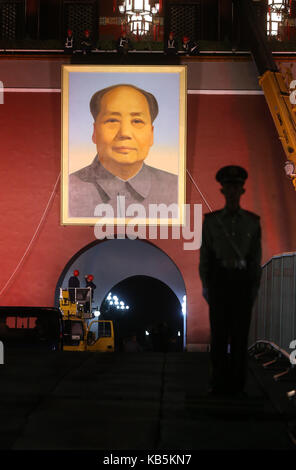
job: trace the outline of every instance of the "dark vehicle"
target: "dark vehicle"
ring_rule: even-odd
[[[62,349],[62,316],[60,311],[54,308],[38,307],[6,307],[2,306],[0,309],[0,339],[5,347],[22,348],[33,348],[53,351]]]

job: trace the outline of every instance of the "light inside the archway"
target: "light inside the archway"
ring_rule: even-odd
[[[186,315],[186,307],[187,309],[186,302],[186,295],[183,296],[182,307],[182,312],[185,317]]]

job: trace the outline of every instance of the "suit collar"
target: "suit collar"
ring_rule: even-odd
[[[105,169],[98,159],[97,155],[90,166],[90,169],[93,176],[93,180],[96,184],[102,188],[102,189],[110,199],[120,193],[123,188],[128,185],[139,195],[143,198],[147,197],[150,191],[151,185],[151,175],[149,170],[147,166],[143,162],[143,165],[139,172],[133,177],[126,181],[122,180]]]

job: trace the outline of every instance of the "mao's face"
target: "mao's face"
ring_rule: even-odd
[[[132,88],[123,86],[114,89],[108,92],[102,97],[100,111],[94,124],[94,128],[92,140],[96,145],[100,161],[104,164],[104,162],[126,165],[144,161],[148,154],[149,150],[153,143],[153,126],[152,126],[148,102],[143,94]]]

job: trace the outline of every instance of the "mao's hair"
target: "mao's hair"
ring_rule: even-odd
[[[143,94],[146,99],[148,103],[151,118],[151,122],[153,122],[157,116],[159,110],[157,101],[153,94],[152,94],[133,85],[127,84],[118,84],[100,90],[95,93],[92,97],[90,101],[90,110],[93,117],[95,121],[100,110],[100,106],[102,98],[106,93],[116,88],[124,86],[125,87],[129,87],[134,89]]]

